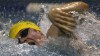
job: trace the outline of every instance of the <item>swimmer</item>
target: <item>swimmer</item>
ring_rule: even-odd
[[[42,33],[40,29],[37,25],[30,21],[21,21],[13,25],[10,30],[9,35],[10,38],[16,38],[18,39],[18,43],[20,44],[25,43],[29,43],[27,44],[41,46],[42,43],[44,43],[48,36],[55,37],[62,35],[66,35],[67,38],[72,38],[72,37],[68,35],[70,34],[74,35],[73,32],[73,31],[76,27],[76,22],[74,18],[72,16],[70,12],[73,11],[79,12],[83,12],[88,9],[88,4],[87,4],[83,2],[69,2],[71,3],[67,3],[63,5],[56,7],[55,7],[51,9],[50,10],[48,14],[48,17],[53,24],[52,24],[47,33],[47,36],[46,36]]]

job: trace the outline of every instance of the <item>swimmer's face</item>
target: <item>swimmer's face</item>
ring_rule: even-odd
[[[20,44],[24,43],[28,43],[30,45],[34,45],[41,46],[41,45],[46,39],[46,38],[43,34],[42,32],[34,30],[34,29],[29,28],[27,29],[20,31],[19,35],[18,40]]]

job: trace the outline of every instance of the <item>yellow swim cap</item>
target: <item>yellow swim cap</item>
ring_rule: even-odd
[[[30,21],[21,21],[17,23],[12,26],[9,33],[9,37],[12,38],[16,38],[17,35],[19,31],[24,29],[27,28],[32,28],[36,30],[39,30],[40,32],[40,29],[37,25]]]

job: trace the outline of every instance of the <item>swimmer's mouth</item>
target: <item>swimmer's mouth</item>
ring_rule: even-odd
[[[34,41],[27,43],[30,45],[36,45],[36,42],[35,44],[34,39],[27,38]]]
[[[37,45],[33,42],[30,42],[27,44],[32,45]]]
[[[18,37],[18,44],[22,44],[26,42],[26,41],[25,39],[22,43]],[[27,44],[32,45],[37,45],[33,42],[30,42]],[[32,38],[31,40],[33,40]]]

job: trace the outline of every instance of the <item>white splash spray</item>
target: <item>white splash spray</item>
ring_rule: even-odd
[[[17,42],[17,38],[16,40],[12,39],[11,39],[8,37],[9,29],[12,24],[12,22],[11,22],[12,20],[9,20],[9,22],[2,22],[0,23],[0,27],[4,28],[0,30],[0,56],[67,56],[65,55],[76,56],[74,55],[78,56],[79,56],[79,55],[75,53],[74,49],[73,48],[72,50],[70,46],[68,51],[66,51],[66,47],[65,47],[67,42],[65,41],[68,41],[64,38],[60,38],[60,36],[57,40],[59,40],[56,44],[56,40],[55,40],[51,40],[53,41],[52,43],[54,44],[50,44],[41,48],[37,48],[36,46],[29,46],[28,44],[24,44],[18,45]],[[88,45],[89,45],[89,46],[91,50],[91,56],[100,56],[100,40],[99,42],[100,38],[99,39],[100,35],[100,23],[97,19],[96,21],[97,18],[95,14],[93,13],[87,13],[89,12],[85,13],[84,15],[80,14],[75,14],[79,16],[79,20],[83,18],[84,19],[82,23],[81,21],[81,24],[78,25],[76,31],[75,29],[75,34],[81,37],[84,42]],[[41,23],[40,26],[44,34],[46,34],[49,27],[50,27],[51,23],[48,19],[48,18],[45,12],[42,16],[41,22],[39,23]],[[50,6],[48,5],[42,5],[45,6]],[[47,9],[47,7],[43,8],[46,9]],[[53,43],[54,41],[55,43]],[[71,52],[73,53],[70,53]]]

